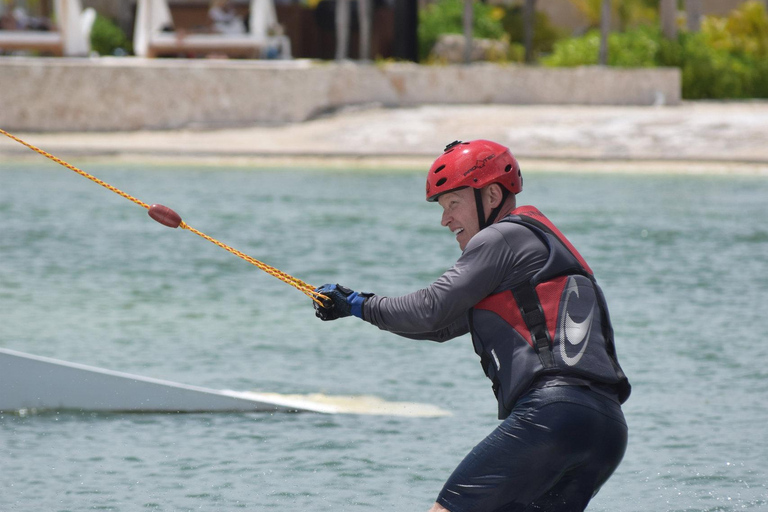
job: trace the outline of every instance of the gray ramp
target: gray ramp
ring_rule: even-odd
[[[62,410],[136,412],[310,412],[330,413],[337,412],[333,407],[270,395],[221,391],[182,384],[53,359],[0,348],[0,411],[41,410]]]

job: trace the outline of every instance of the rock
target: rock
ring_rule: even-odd
[[[460,34],[442,34],[438,39],[430,54],[430,58],[438,62],[449,63],[464,63],[465,37]],[[498,40],[475,38],[472,41],[471,62],[484,61],[493,61],[495,62],[507,60],[509,53],[509,42],[502,40]]]

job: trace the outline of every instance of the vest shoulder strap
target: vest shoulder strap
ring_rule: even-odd
[[[555,367],[554,357],[552,353],[552,348],[553,344],[549,334],[543,309],[538,296],[533,285],[530,281],[516,285],[511,291],[520,310],[521,315],[524,322],[531,335],[531,339],[534,350],[537,352],[542,365],[546,369],[550,369]]]
[[[514,286],[511,291],[519,308],[524,322],[531,335],[532,344],[540,359],[542,366],[547,370],[555,367],[554,357],[552,353],[553,342],[547,328],[545,314],[538,295],[536,292],[534,280],[532,279]],[[571,266],[571,271],[583,273],[591,278],[591,270],[582,257],[558,229],[537,208],[530,206],[522,206],[511,212],[512,217],[508,221],[521,223],[541,232],[554,236],[575,260]],[[552,251],[550,252],[550,261],[553,257]]]
[[[545,233],[548,233],[555,237],[572,255],[589,275],[593,274],[592,270],[581,255],[557,227],[542,213],[536,208],[532,206],[521,206],[512,211],[510,214],[518,219],[508,219],[512,222],[521,222],[537,228]]]

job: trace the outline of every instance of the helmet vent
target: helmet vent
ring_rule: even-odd
[[[512,167],[511,164],[508,164],[505,168],[505,172],[507,173],[511,171]]]
[[[447,180],[447,178],[443,177],[444,178],[440,178],[436,183],[436,186],[440,187],[441,186],[445,184]]]
[[[442,165],[433,171],[435,175],[441,171],[445,168],[445,165]]]

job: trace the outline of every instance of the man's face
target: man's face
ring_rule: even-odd
[[[471,238],[479,232],[479,224],[477,216],[477,208],[473,189],[469,188],[464,188],[451,192],[446,193],[438,197],[438,202],[443,209],[441,225],[448,227],[455,235],[462,252]]]

